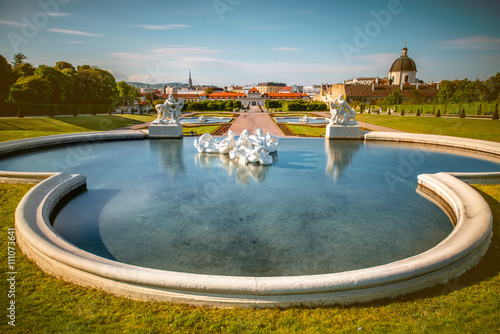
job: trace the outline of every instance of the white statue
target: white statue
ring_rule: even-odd
[[[172,94],[170,94],[167,100],[165,100],[164,104],[159,104],[155,107],[158,114],[157,119],[151,123],[158,124],[174,124],[178,123],[181,115],[181,111],[184,105],[184,101],[182,98],[176,102]]]
[[[194,145],[197,149],[199,153],[219,153],[226,154],[230,152],[236,145],[236,141],[234,139],[235,133],[229,129],[226,139],[225,137],[220,143],[209,134],[207,133],[200,136],[199,140],[194,140]]]
[[[301,123],[307,123],[309,122],[308,117],[309,116],[305,115],[298,121]]]
[[[198,118],[199,122],[207,122],[207,120],[204,115],[202,115]]]
[[[356,125],[358,124],[356,120],[355,121],[356,111],[352,109],[344,98],[343,94],[340,94],[338,98],[333,100],[329,99],[330,112],[332,116],[330,121],[330,125],[342,124],[345,125],[349,124]]]
[[[272,153],[277,152],[279,142],[277,138],[273,136],[268,132],[266,136],[266,148],[269,153]]]
[[[269,154],[277,151],[278,140],[269,133],[264,137],[262,129],[257,129],[255,134],[251,135],[245,128],[236,142],[234,138],[235,134],[229,129],[227,137],[223,139],[220,143],[209,134],[204,134],[197,140],[193,143],[199,153],[214,153],[229,154],[229,158],[241,165],[245,165],[249,163],[258,163],[262,165],[271,165],[273,162],[273,157]]]

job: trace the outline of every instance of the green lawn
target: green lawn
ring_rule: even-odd
[[[464,118],[466,119],[439,117],[424,117],[392,115],[362,114],[357,113],[356,119],[363,122],[387,127],[413,133],[421,133],[443,135],[470,138],[500,142],[500,120]]]
[[[147,115],[133,114],[118,115],[78,116],[48,117],[12,118],[0,118],[0,142],[28,138],[68,133],[112,130],[132,125],[146,123],[154,120],[158,116],[151,114]],[[220,125],[206,125],[196,126],[184,125],[183,130],[184,135],[189,136],[191,129],[199,135],[205,133],[211,133],[217,129]],[[228,114],[222,114],[210,114],[210,116],[228,116]]]
[[[121,332],[146,333],[171,332],[186,333],[291,333],[301,332],[320,333],[357,332],[360,327],[363,332],[434,333],[492,333],[500,328],[500,194],[500,185],[484,185],[476,187],[490,205],[494,216],[494,233],[491,247],[478,266],[448,283],[403,297],[364,305],[310,308],[270,309],[259,310],[249,309],[225,309],[203,308],[154,302],[141,302],[113,296],[102,291],[78,286],[64,282],[45,273],[23,255],[16,245],[16,327],[9,326],[5,317],[0,323],[0,331],[18,333],[98,333]],[[0,119],[0,141],[43,135],[72,132],[107,130],[154,120],[156,115],[119,115],[113,116],[89,116],[45,118]],[[465,119],[425,118],[362,114],[357,116],[358,120],[380,125],[413,132],[436,133],[436,127],[444,134],[477,137],[473,135],[489,136],[498,142],[500,122],[494,121]],[[3,236],[0,240],[0,249],[7,255],[8,227],[14,227],[14,211],[22,196],[32,186],[0,184],[0,228]],[[0,304],[5,310],[10,300],[7,295],[8,288],[5,273],[1,283]],[[8,272],[6,257],[1,263],[2,273]],[[195,129],[198,133],[211,132],[208,125],[206,130]]]
[[[136,301],[114,296],[98,290],[86,288],[67,283],[42,272],[36,265],[25,257],[16,246],[16,327],[9,326],[5,315],[0,323],[0,330],[5,333],[109,333],[114,332],[129,333],[321,333],[358,332],[359,328],[368,333],[458,333],[494,333],[500,328],[499,308],[500,304],[500,185],[477,187],[488,202],[494,215],[494,235],[490,249],[477,267],[449,283],[401,298],[363,305],[309,308],[271,309],[228,309],[202,308],[166,303]],[[32,186],[0,184],[0,223],[2,235],[0,249],[7,254],[7,229],[14,226],[14,211],[22,196]],[[10,300],[7,296],[8,285],[4,275],[0,300],[4,312]],[[8,272],[6,258],[1,263],[3,273]]]
[[[126,114],[128,115],[112,115],[84,116],[43,117],[15,118],[0,118],[0,142],[5,141],[34,137],[68,133],[96,131],[106,131],[151,121],[155,119],[157,115]]]
[[[218,129],[220,125],[210,125],[192,126],[188,126],[184,125],[183,128],[183,133],[186,137],[191,135],[191,131],[193,131],[199,136],[206,133],[211,133]]]
[[[286,125],[291,131],[297,135],[305,136],[310,137],[320,137],[325,135],[326,127],[324,126],[314,126],[296,125],[286,124]]]

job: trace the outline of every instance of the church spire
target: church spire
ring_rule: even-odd
[[[189,87],[193,87],[191,75],[191,71],[189,69],[189,76],[188,85]]]

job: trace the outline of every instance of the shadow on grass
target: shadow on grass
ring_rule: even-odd
[[[1,124],[5,124],[8,127],[14,128],[11,130],[24,130],[21,128],[8,123],[1,121],[0,122]],[[0,131],[10,130],[12,129],[4,129]]]
[[[75,126],[82,127],[89,130],[98,131],[104,131],[116,129],[132,125],[144,123],[144,121],[140,120],[136,120],[120,116],[114,115],[97,115],[93,116],[80,116],[58,117],[57,120],[64,123]]]

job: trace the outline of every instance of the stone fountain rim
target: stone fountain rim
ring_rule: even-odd
[[[455,228],[451,234],[436,246],[420,254],[384,265],[345,272],[321,275],[274,277],[247,277],[204,275],[166,271],[130,265],[106,259],[79,249],[60,237],[52,228],[49,217],[57,204],[67,195],[86,185],[86,177],[78,174],[50,173],[38,173],[36,177],[44,180],[29,191],[21,201],[16,210],[16,234],[21,250],[44,270],[65,280],[82,285],[101,288],[112,293],[137,299],[177,302],[208,306],[273,307],[286,307],[294,305],[306,305],[347,304],[397,296],[448,281],[476,265],[487,250],[492,234],[492,214],[486,202],[475,190],[450,173],[425,174],[418,177],[418,188],[439,203],[455,218]],[[139,131],[114,131],[43,137],[0,144],[0,155],[42,147],[72,143],[130,139],[145,139],[148,135]],[[372,132],[364,135],[366,141],[375,140],[420,143],[466,149],[500,157],[500,144],[482,141],[451,137],[415,134]],[[29,173],[17,173],[18,177],[27,177]],[[489,173],[498,178],[500,173]],[[3,176],[7,174],[17,172],[2,172]],[[485,177],[483,172],[476,177]],[[474,172],[467,177],[474,177]]]

